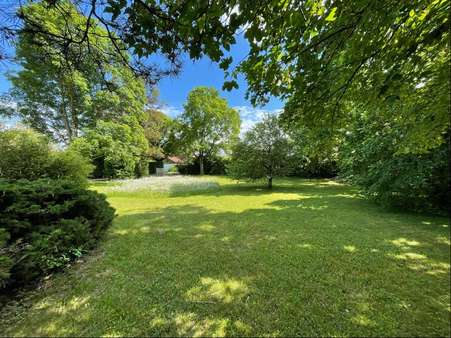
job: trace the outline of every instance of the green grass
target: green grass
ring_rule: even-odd
[[[32,293],[18,305],[11,305],[1,313],[3,318],[0,331],[7,335],[80,335],[87,336],[140,335],[153,336],[196,335],[221,336],[225,335],[276,336],[297,335],[382,336],[450,336],[450,249],[449,226],[446,218],[417,214],[388,211],[360,198],[356,190],[348,186],[325,180],[276,180],[274,191],[268,191],[255,185],[235,183],[219,177],[220,188],[214,191],[161,194],[146,192],[109,192],[109,200],[118,211],[118,215],[103,244],[83,262],[51,278],[43,288]],[[100,185],[96,189],[108,189]]]

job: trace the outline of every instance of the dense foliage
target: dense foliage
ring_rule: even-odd
[[[93,191],[82,188],[75,182],[64,180],[56,180],[40,179],[35,181],[23,180],[0,180],[0,284],[4,286],[21,285],[63,266],[80,256],[87,250],[93,247],[113,220],[114,211],[105,200],[105,196]]]
[[[177,120],[176,134],[180,150],[185,153],[187,158],[194,158],[198,159],[199,165],[199,173],[204,175],[204,162],[205,158],[217,156],[221,152],[227,152],[238,136],[240,125],[240,118],[237,111],[229,107],[227,101],[220,97],[216,89],[205,87],[197,87],[190,92],[182,114]]]
[[[246,74],[249,85],[249,92],[254,102],[265,102],[269,95],[274,95],[287,99],[283,117],[292,124],[315,126],[319,129],[328,128],[339,129],[353,113],[348,107],[352,103],[366,110],[370,107],[378,107],[370,111],[384,116],[389,123],[396,121],[403,125],[406,134],[401,145],[405,152],[423,152],[436,146],[442,142],[442,134],[449,126],[448,110],[449,102],[449,2],[444,0],[418,1],[388,1],[380,2],[371,0],[357,1],[313,1],[277,2],[263,7],[246,32],[251,48],[249,55],[238,68]]]
[[[385,205],[419,210],[448,209],[451,202],[449,195],[449,150],[446,143],[424,154],[406,154],[399,151],[399,145],[404,138],[403,130],[395,125],[372,119],[362,114],[356,122],[349,126],[340,149],[340,174],[361,186],[368,196]]]
[[[232,177],[238,179],[249,179],[253,180],[262,178],[266,178],[268,182],[268,187],[272,189],[272,181],[274,177],[285,175],[289,173],[292,169],[292,165],[293,153],[291,149],[290,140],[279,124],[278,117],[274,116],[267,116],[244,135],[243,139],[238,142],[234,147],[231,162],[228,167],[228,174]]]
[[[88,158],[95,167],[93,176],[97,178],[120,178],[133,177],[140,169],[140,164],[148,148],[148,144],[143,129],[136,120],[130,118],[121,123],[102,121],[98,121],[94,128],[85,130],[84,135],[74,140],[69,148]]]
[[[204,173],[208,175],[222,175],[226,174],[226,170],[229,160],[227,157],[221,156],[212,156],[205,158],[203,163],[204,169]],[[186,175],[200,175],[199,164],[199,159],[195,158],[189,163],[177,165],[178,173]]]
[[[27,179],[31,180],[40,178],[59,179],[68,179],[83,185],[86,181],[87,176],[92,170],[92,166],[82,157],[78,153],[68,150],[58,150],[50,143],[49,138],[30,129],[6,129],[0,131],[0,178],[9,179]]]
[[[331,135],[323,135],[318,138],[318,132],[305,127],[292,128],[285,125],[283,126],[290,138],[293,155],[293,168],[289,175],[306,178],[331,178],[336,176],[338,172],[338,150],[336,146],[337,140],[331,139]]]
[[[124,115],[141,116],[146,99],[143,80],[137,78],[129,68],[122,65],[121,60],[115,53],[115,46],[109,38],[106,30],[100,27],[97,20],[83,16],[69,1],[61,1],[58,8],[50,7],[43,2],[29,4],[21,9],[23,16],[28,18],[20,31],[15,45],[16,59],[20,67],[8,77],[13,85],[10,95],[13,105],[4,105],[0,112],[6,115],[19,117],[23,122],[58,141],[69,142],[80,134],[82,128],[93,127],[98,119],[109,120],[116,120]],[[56,36],[69,36],[74,40],[80,40],[79,44],[64,45],[48,39],[42,30]],[[84,30],[87,26],[91,41],[87,41]],[[39,22],[41,33],[36,32],[37,28],[32,22]]]
[[[155,108],[152,107],[145,110],[145,118],[142,123],[144,130],[144,134],[148,142],[148,157],[154,159],[159,160],[164,158],[167,154],[168,148],[168,144],[170,140],[173,123],[171,118],[162,112]]]
[[[185,2],[168,0],[158,1],[135,1],[109,0],[100,7],[95,0],[88,4],[76,2],[79,11],[99,21],[106,30],[111,41],[121,42],[114,52],[123,57],[129,49],[134,51],[135,59],[121,57],[124,63],[134,70],[157,78],[163,71],[147,60],[156,52],[166,56],[172,67],[167,74],[180,68],[179,55],[184,51],[193,59],[206,55],[220,64],[230,79],[223,87],[230,89],[237,86],[236,77],[243,72],[249,85],[248,93],[253,103],[264,103],[271,95],[283,98],[287,102],[283,116],[291,123],[333,128],[341,127],[351,113],[347,106],[351,102],[383,108],[389,121],[404,120],[408,135],[403,142],[404,149],[412,152],[429,150],[441,143],[441,133],[449,127],[447,108],[449,104],[448,66],[449,62],[449,2],[445,0],[385,1],[381,3],[373,0],[351,1],[310,0],[302,1],[264,1],[255,3],[244,0],[231,1]],[[32,25],[31,35],[44,35],[55,44],[69,47],[81,45],[72,35],[55,34],[31,13],[23,10],[19,12],[24,22]],[[244,29],[250,52],[237,64],[229,51],[236,42],[236,33]],[[95,36],[88,34],[90,29],[79,29],[85,40],[95,45]],[[50,1],[50,8],[61,9],[65,1]],[[390,110],[397,105],[396,115]],[[4,32],[15,34],[14,28]],[[94,49],[91,54],[104,49]]]

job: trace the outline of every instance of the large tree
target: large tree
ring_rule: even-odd
[[[371,0],[350,1],[314,0],[292,1],[267,1],[227,0],[211,1],[137,0],[133,1],[107,0],[100,5],[100,0],[74,2],[80,10],[99,21],[117,47],[115,51],[121,55],[132,49],[136,58],[121,58],[133,70],[150,75],[153,80],[180,68],[179,55],[185,52],[193,59],[206,55],[219,63],[231,80],[225,83],[226,89],[237,86],[235,79],[240,72],[245,74],[249,85],[249,96],[254,103],[264,103],[270,95],[282,97],[287,103],[283,117],[292,124],[307,124],[324,128],[340,127],[353,116],[348,108],[349,102],[380,107],[379,113],[385,113],[387,119],[405,119],[408,133],[405,139],[405,151],[427,151],[443,141],[442,132],[449,127],[448,115],[449,97],[449,19],[450,3],[446,0],[419,0],[409,1],[387,0],[383,2]],[[250,47],[248,55],[236,65],[229,52],[238,30],[243,30]],[[92,38],[88,33],[79,38],[50,32],[47,38],[63,45],[75,45]],[[18,10],[21,21],[27,23],[31,34],[40,34],[48,30],[28,12]],[[166,55],[172,67],[166,72],[147,61],[155,53]],[[15,37],[16,29],[7,25],[0,32],[7,37]],[[47,1],[49,7],[60,8],[63,0]]]
[[[62,12],[52,7],[48,8],[42,3],[31,4],[22,9],[23,13],[37,21],[49,32],[71,36],[75,39],[83,39],[84,28],[88,27],[87,33],[91,39],[77,45],[59,45],[48,39],[46,34],[29,33],[33,28],[32,24],[27,22],[19,33],[19,37],[15,46],[17,60],[20,66],[19,70],[9,76],[13,86],[11,95],[16,104],[2,109],[4,114],[17,116],[27,124],[40,131],[50,135],[58,141],[69,142],[78,135],[81,129],[94,126],[97,120],[116,120],[127,114],[138,116],[142,115],[145,101],[145,91],[144,82],[136,77],[131,70],[123,65],[114,53],[114,46],[108,37],[106,31],[100,27],[95,19],[86,17],[77,11],[73,5],[68,2],[60,2]],[[104,54],[107,50],[111,51],[109,58]],[[71,13],[67,17],[64,13]]]
[[[255,125],[252,129],[245,133],[244,137],[233,148],[233,152],[230,164],[228,168],[228,174],[234,178],[239,179],[248,179],[253,180],[266,178],[268,183],[268,188],[272,189],[273,178],[279,176],[288,174],[292,168],[292,158],[293,156],[292,145],[287,135],[281,128],[277,116],[272,115],[268,115],[260,122]]]
[[[287,102],[283,116],[289,126],[308,125],[319,130],[329,129],[333,132],[354,118],[350,105],[359,105],[378,115],[383,115],[387,122],[404,121],[404,138],[400,146],[401,152],[426,152],[444,142],[444,131],[449,129],[449,23],[450,2],[446,0],[380,1],[369,0],[353,1],[312,0],[294,1],[250,1],[246,0],[192,1],[108,0],[98,7],[100,0],[77,1],[81,10],[101,23],[116,46],[115,51],[119,56],[132,49],[135,58],[121,58],[123,62],[136,72],[149,75],[148,79],[155,81],[162,75],[175,72],[180,68],[179,55],[185,52],[195,59],[205,55],[219,63],[229,78],[224,87],[230,89],[237,86],[236,79],[239,73],[244,73],[248,83],[248,95],[254,104],[265,103],[271,94],[282,98]],[[235,42],[236,32],[243,30],[250,47],[248,55],[236,64],[228,51]],[[49,33],[47,39],[64,46],[76,45],[92,38],[88,35],[75,39],[67,35]],[[28,13],[18,10],[21,21],[27,23],[31,34],[41,34],[47,30]],[[170,69],[164,70],[152,63],[147,62],[154,53],[164,54],[170,62]],[[7,25],[0,29],[0,34],[14,38],[17,30]],[[59,8],[63,0],[48,1],[50,7]]]
[[[287,125],[296,126],[308,125],[318,130],[343,128],[348,121],[356,118],[352,107],[358,107],[384,118],[389,123],[395,121],[403,124],[404,137],[398,148],[403,152],[425,152],[444,142],[443,134],[449,127],[449,14],[450,6],[448,1],[439,0],[423,1],[362,1],[318,1],[278,2],[279,10],[263,9],[245,32],[251,46],[249,55],[239,66],[239,70],[245,73],[249,84],[249,95],[254,103],[264,103],[271,94],[285,99],[286,104],[283,115]]]
[[[142,161],[148,150],[148,143],[145,137],[143,128],[137,120],[132,117],[125,117],[120,121],[116,122],[99,120],[94,127],[84,130],[84,135],[73,140],[69,148],[79,153],[91,161],[95,168],[93,175],[97,178],[105,177],[110,178],[121,178],[132,177],[136,175],[140,176],[140,166]]]
[[[394,123],[388,123],[383,119],[362,112],[353,123],[348,126],[339,149],[340,175],[359,185],[367,196],[382,204],[408,209],[436,211],[440,209],[445,212],[451,204],[450,187],[449,149],[445,143],[425,154],[399,153],[399,146],[403,138],[404,130]]]
[[[148,142],[149,146],[148,153],[149,157],[156,159],[162,159],[167,155],[167,146],[169,141],[173,123],[171,118],[156,108],[150,107],[145,110],[146,117],[142,123],[144,130],[144,134]]]
[[[172,118],[161,111],[161,107],[159,103],[159,93],[158,89],[154,87],[148,99],[148,102],[144,111],[144,116],[141,123],[144,130],[144,134],[148,142],[148,151],[147,156],[153,159],[160,160],[167,156],[171,150],[170,147],[172,132],[172,128],[174,124]]]
[[[178,142],[182,150],[189,156],[199,159],[199,171],[202,176],[204,173],[204,158],[216,155],[220,152],[226,152],[236,139],[238,135],[240,127],[240,120],[239,113],[230,107],[225,99],[221,98],[216,89],[205,87],[197,87],[190,92],[182,114],[177,120],[177,134]]]

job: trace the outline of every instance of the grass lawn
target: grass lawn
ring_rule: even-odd
[[[0,331],[7,335],[81,335],[85,336],[142,335],[160,336],[195,335],[221,336],[225,335],[276,336],[297,335],[410,336],[450,336],[450,231],[447,218],[385,210],[360,198],[352,187],[325,180],[276,180],[274,189],[269,191],[250,184],[237,184],[224,178],[215,178],[221,186],[207,191],[157,193],[113,190],[104,184],[96,185],[96,189],[108,192],[109,200],[117,210],[118,216],[99,249],[65,272],[56,274],[39,290],[30,294],[18,305],[12,305],[3,310]]]

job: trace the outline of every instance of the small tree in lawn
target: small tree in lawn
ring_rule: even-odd
[[[264,178],[268,179],[268,188],[272,189],[272,182],[274,177],[284,175],[290,172],[290,168],[291,148],[289,139],[279,125],[277,117],[268,115],[245,134],[243,139],[234,146],[231,162],[228,168],[228,174],[234,178],[239,179],[247,179],[254,180]]]
[[[178,126],[178,142],[181,148],[187,155],[197,157],[199,161],[200,176],[204,174],[204,159],[210,156],[217,155],[221,151],[226,152],[231,146],[233,142],[238,136],[240,125],[240,118],[238,112],[230,107],[225,99],[221,98],[216,89],[205,87],[197,87],[190,92],[182,114],[176,123]]]

